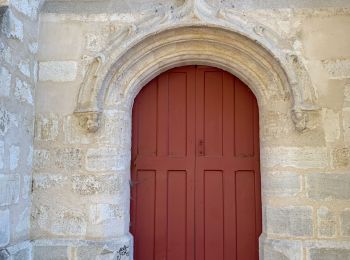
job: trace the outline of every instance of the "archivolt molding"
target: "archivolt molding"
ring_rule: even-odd
[[[124,102],[126,106],[131,107],[135,96],[146,83],[159,74],[173,67],[192,64],[216,66],[232,73],[238,77],[250,87],[257,97],[259,104],[263,106],[272,102],[291,100],[291,109],[297,130],[303,131],[307,128],[308,112],[317,109],[315,105],[315,94],[306,69],[293,52],[287,41],[280,39],[278,35],[255,21],[250,20],[231,10],[226,10],[210,6],[203,0],[192,0],[175,10],[169,10],[158,15],[150,14],[136,24],[129,25],[116,36],[105,50],[97,54],[89,66],[83,82],[80,89],[75,113],[79,116],[82,122],[88,121],[92,126],[88,131],[93,132],[98,129],[101,113],[107,103],[117,103]],[[90,121],[95,118],[99,121],[94,124]]]

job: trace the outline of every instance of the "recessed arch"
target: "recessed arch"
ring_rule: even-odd
[[[265,48],[258,42],[236,32],[216,26],[191,25],[168,29],[149,35],[128,48],[112,62],[109,57],[107,62],[105,54],[101,54],[95,58],[89,67],[79,93],[76,114],[83,115],[94,113],[100,114],[105,107],[113,107],[114,104],[122,102],[124,106],[132,106],[133,100],[142,87],[150,80],[161,73],[174,67],[192,64],[205,65],[217,67],[227,71],[238,77],[249,86],[257,98],[260,108],[265,108],[266,104],[271,105],[280,102],[289,102],[291,111],[300,113],[293,117],[298,130],[306,129],[304,111],[314,109],[312,104],[304,95],[304,85],[299,82],[297,76],[301,72],[291,70],[284,60],[279,59],[269,50]],[[298,67],[299,71],[303,69],[302,65]],[[298,63],[297,59],[291,62]]]

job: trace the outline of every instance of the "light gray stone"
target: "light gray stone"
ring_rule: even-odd
[[[330,109],[324,109],[322,112],[323,118],[323,122],[325,134],[325,138],[326,142],[334,142],[338,140],[340,136],[340,118],[339,113],[337,113]]]
[[[8,209],[4,210],[0,210],[0,247],[4,247],[5,246],[9,243],[10,239],[10,224],[9,226],[10,220],[10,213]]]
[[[322,168],[327,167],[328,163],[328,155],[326,147],[275,147],[271,148],[267,148],[263,149],[261,154],[263,166],[268,167],[292,167],[305,169],[312,168]]]
[[[317,200],[328,200],[333,199],[346,200],[350,199],[350,174],[322,174],[314,173],[306,175],[307,190],[307,194],[309,198]]]
[[[9,112],[2,107],[0,107],[0,136],[6,134],[10,126],[11,118],[11,116]]]
[[[8,97],[10,93],[11,79],[11,75],[9,71],[5,68],[4,67],[0,67],[0,97]]]
[[[86,169],[89,171],[112,171],[123,170],[127,167],[128,161],[125,157],[125,150],[121,150],[114,148],[106,148],[102,148],[92,149],[88,149],[86,156]]]
[[[13,7],[17,10],[23,14],[27,16],[33,20],[35,20],[37,17],[38,12],[39,8],[40,0],[11,0],[10,2]]]
[[[0,206],[10,205],[13,204],[17,203],[19,199],[20,187],[20,180],[18,175],[0,175]]]
[[[319,237],[335,237],[336,233],[337,219],[336,215],[326,207],[322,207],[317,210],[318,228],[318,233]]]
[[[73,61],[49,61],[45,62],[40,62],[39,65],[39,80],[42,81],[65,82],[68,82],[73,81],[76,79],[77,75],[77,62]]]
[[[274,234],[283,236],[298,237],[309,237],[313,235],[312,207],[295,207],[284,207],[280,208],[268,207],[266,209],[266,215],[265,219],[267,224],[266,227],[268,234]]]
[[[350,237],[350,209],[347,209],[343,211],[342,210],[340,218],[341,224],[341,235],[343,236]]]
[[[338,168],[345,168],[349,166],[350,164],[350,147],[344,147],[340,148],[335,148],[332,152],[332,159],[333,167]]]
[[[266,195],[275,196],[293,196],[301,192],[301,176],[298,174],[290,172],[273,172],[272,174],[268,174],[262,178],[262,190]]]
[[[57,115],[51,113],[48,115],[38,115],[36,116],[35,125],[35,139],[39,141],[55,141],[59,133],[59,120]]]
[[[93,224],[99,224],[105,221],[108,221],[116,219],[122,220],[123,216],[124,213],[122,208],[120,205],[112,204],[93,204],[95,205],[90,205],[89,214],[90,222]]]
[[[76,175],[72,177],[72,186],[73,192],[77,193],[81,195],[90,195],[106,193],[107,194],[117,194],[121,192],[122,184],[122,177],[117,175],[104,175],[100,176],[90,175]]]
[[[33,165],[35,169],[42,169],[48,167],[50,164],[50,152],[47,150],[39,149],[35,149],[33,153]]]
[[[23,60],[19,63],[18,67],[21,73],[25,76],[29,78],[30,76],[30,61],[28,60]]]
[[[10,170],[15,170],[18,166],[19,161],[20,157],[20,147],[18,146],[12,145],[9,150],[10,158]]]
[[[76,236],[83,236],[86,234],[87,224],[86,216],[82,213],[72,209],[61,209],[57,211],[55,215],[56,215],[50,228],[50,230],[53,234],[71,236],[69,235]]]
[[[0,169],[1,171],[4,167],[4,142],[0,140]]]
[[[18,40],[22,41],[24,36],[24,27],[22,21],[15,16],[13,12],[9,9],[6,13],[5,22],[4,20],[5,25],[3,26],[5,34],[6,34],[8,38],[18,39]]]
[[[341,260],[350,259],[350,249],[334,248],[311,248],[310,251],[310,260]]]
[[[329,73],[329,77],[332,79],[338,79],[349,78],[350,76],[350,61],[346,59],[341,60],[339,59],[337,60],[327,60],[323,61],[323,65],[328,73]]]
[[[50,188],[59,186],[63,186],[65,181],[68,179],[66,176],[59,174],[41,174],[39,175],[35,175],[33,178],[33,186],[35,190],[42,190]]]
[[[35,246],[33,249],[34,254],[33,255],[33,259],[36,260],[68,260],[69,258],[68,254],[69,248],[65,246]]]
[[[347,108],[343,109],[343,126],[344,136],[344,140],[347,145],[350,145],[350,108]],[[1,128],[0,130],[1,132]]]
[[[57,168],[61,169],[70,170],[76,170],[81,168],[82,167],[82,163],[83,155],[82,150],[77,148],[59,148],[55,150],[54,155],[54,164]]]
[[[29,104],[33,105],[32,87],[27,83],[18,79],[16,79],[15,91],[14,94],[18,101],[22,102],[26,102]]]

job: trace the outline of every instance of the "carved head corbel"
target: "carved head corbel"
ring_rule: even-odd
[[[79,124],[79,126],[89,133],[93,133],[97,132],[101,125],[101,121],[102,113],[98,111],[88,111],[86,112],[75,112],[76,117],[77,116]]]

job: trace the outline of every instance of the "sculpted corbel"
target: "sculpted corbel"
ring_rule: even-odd
[[[77,105],[74,115],[78,118],[79,124],[84,130],[90,133],[94,133],[100,128],[102,112],[100,111],[98,101],[99,101],[98,94],[98,89],[99,89],[97,85],[101,67],[104,61],[104,56],[101,54],[94,58],[88,66],[83,80],[80,86]]]

